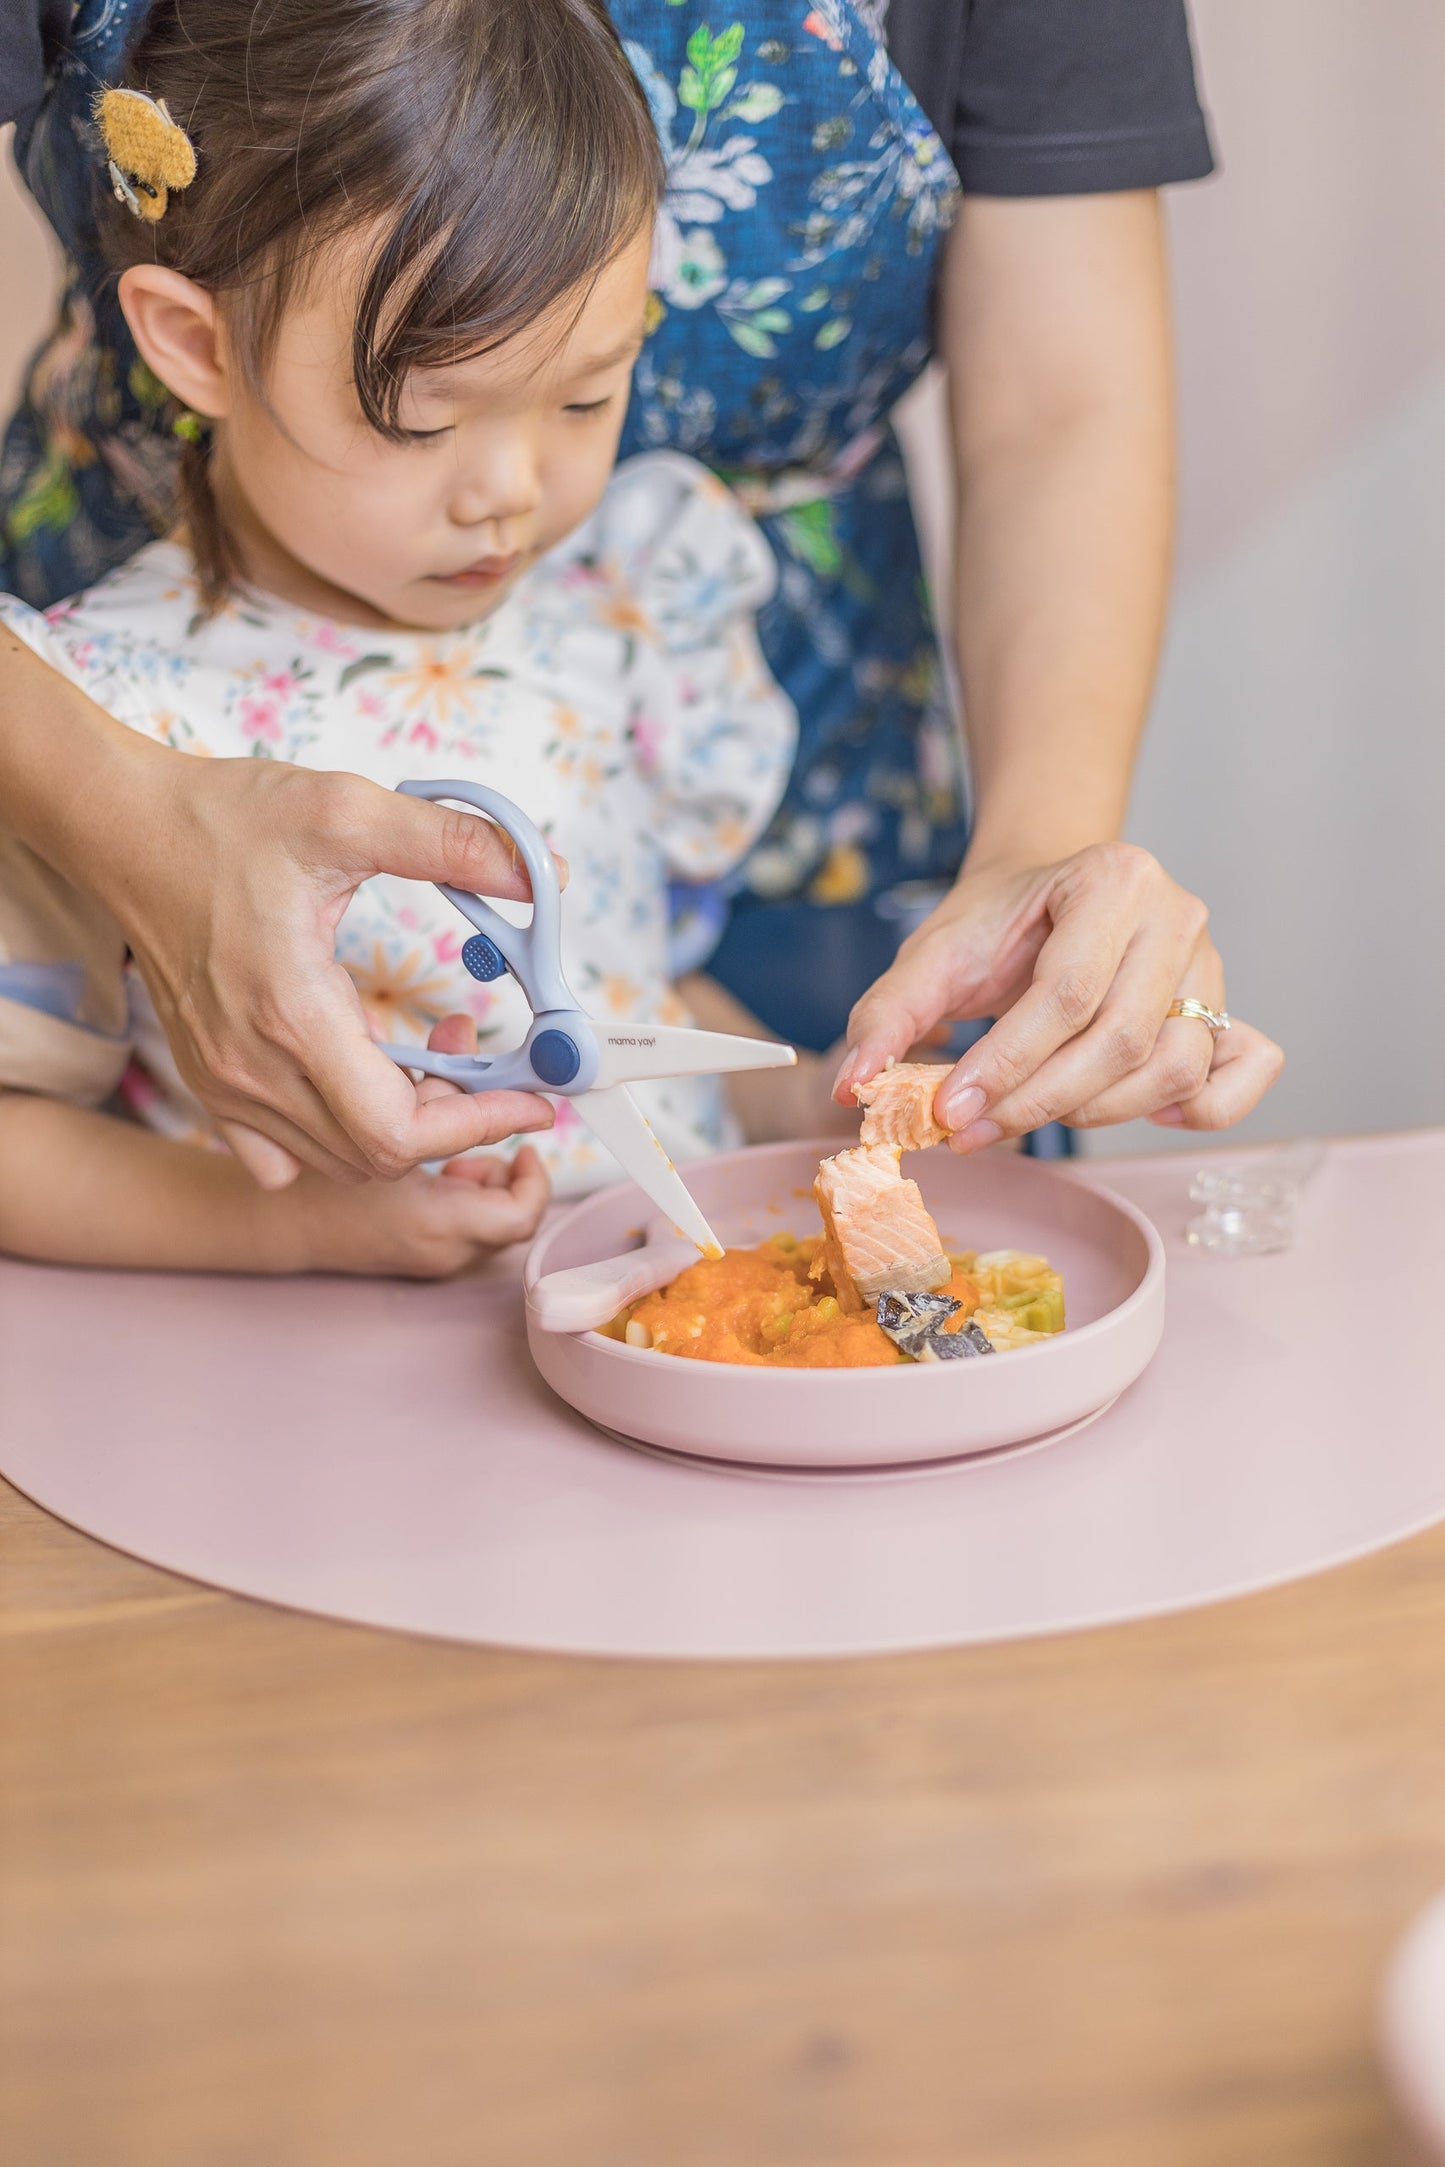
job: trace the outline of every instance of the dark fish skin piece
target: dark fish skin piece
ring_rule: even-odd
[[[878,1295],[875,1314],[880,1327],[904,1353],[921,1362],[969,1359],[994,1354],[996,1350],[980,1326],[972,1321],[952,1334],[941,1327],[962,1305],[947,1295],[895,1290]]]
[[[881,1329],[905,1354],[916,1355],[921,1341],[961,1307],[957,1301],[947,1295],[896,1290],[883,1292],[876,1299],[876,1319]]]
[[[971,1322],[955,1334],[935,1329],[917,1338],[910,1349],[918,1361],[948,1361],[990,1355],[997,1351],[979,1326]]]
[[[950,1296],[921,1292],[885,1291],[877,1297],[876,1318],[881,1328],[891,1336],[932,1329],[952,1315],[960,1305]]]

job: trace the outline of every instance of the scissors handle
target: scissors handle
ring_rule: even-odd
[[[561,970],[560,895],[554,859],[538,829],[514,802],[489,786],[453,779],[403,781],[398,787],[401,793],[430,801],[455,801],[474,807],[511,837],[521,855],[531,882],[533,905],[531,922],[522,928],[511,924],[476,894],[439,882],[436,886],[500,954],[522,988],[535,1015],[557,1010],[581,1012]]]
[[[475,894],[440,882],[435,885],[476,929],[480,939],[466,944],[462,957],[471,974],[485,981],[499,976],[506,967],[517,980],[533,1012],[533,1022],[523,1046],[496,1056],[442,1054],[422,1047],[388,1044],[380,1048],[403,1067],[444,1078],[471,1092],[511,1089],[578,1095],[592,1086],[598,1066],[598,1045],[593,1027],[567,984],[561,968],[560,895],[554,859],[539,830],[514,802],[490,787],[458,779],[408,780],[397,786],[402,793],[430,801],[455,801],[474,807],[512,838],[526,867],[532,888],[532,918],[526,926],[514,926]]]
[[[577,1023],[577,1011],[552,1012],[537,1020],[522,1047],[493,1057],[474,1055],[450,1055],[408,1044],[381,1042],[378,1049],[403,1068],[442,1078],[473,1094],[506,1089],[574,1096],[594,1088],[597,1065],[596,1050]]]

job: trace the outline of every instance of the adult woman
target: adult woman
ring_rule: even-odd
[[[704,939],[723,933],[708,967],[772,1025],[822,1047],[851,1015],[846,1083],[950,1017],[999,1015],[942,1100],[962,1150],[1062,1117],[1089,1123],[1146,1114],[1211,1127],[1239,1117],[1274,1077],[1278,1051],[1245,1026],[1226,1036],[1173,1003],[1223,1010],[1223,975],[1198,902],[1118,837],[1163,614],[1169,515],[1169,369],[1156,185],[1208,170],[1180,0],[893,0],[886,32],[947,136],[961,176],[880,41],[879,7],[752,0],[716,30],[698,5],[614,0],[613,13],[653,104],[672,179],[655,269],[658,319],[637,378],[629,441],[676,444],[721,466],[761,515],[784,571],[764,640],[804,719],[803,751],[788,802],[729,911],[702,911]],[[427,1154],[427,1112],[368,1043],[355,997],[330,955],[330,930],[350,888],[375,869],[481,884],[486,847],[461,823],[339,780],[248,764],[186,762],[127,738],[21,653],[3,661],[0,785],[12,824],[63,874],[91,886],[118,919],[154,992],[187,1079],[239,1138],[258,1176],[284,1178],[287,1150],[335,1171],[397,1173]],[[90,88],[117,68],[144,0],[88,0],[52,40],[49,96],[20,127],[26,173],[76,261],[62,333],[38,366],[5,453],[11,584],[47,600],[128,550],[169,510],[168,414],[131,361],[89,238],[88,184],[76,151]],[[929,356],[934,321],[949,376],[961,507],[957,633],[976,783],[970,847],[959,881],[893,962],[879,897],[952,874],[965,841],[961,790],[888,410]],[[22,10],[37,61],[52,8]]]

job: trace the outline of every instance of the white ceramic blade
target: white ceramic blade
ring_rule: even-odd
[[[709,1255],[721,1255],[722,1248],[641,1110],[625,1087],[619,1085],[604,1089],[595,1089],[571,1098],[570,1104],[618,1161],[620,1166],[681,1235]]]
[[[792,1067],[798,1057],[791,1046],[765,1040],[666,1025],[605,1026],[594,1021],[593,1028],[599,1047],[599,1063],[595,1086],[599,1090],[644,1079]]]

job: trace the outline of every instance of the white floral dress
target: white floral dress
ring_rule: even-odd
[[[714,881],[737,865],[773,814],[787,781],[797,733],[794,711],[762,662],[753,613],[774,591],[774,561],[757,528],[725,487],[692,460],[664,451],[626,462],[590,521],[532,570],[490,618],[456,634],[373,632],[314,617],[270,597],[249,595],[201,619],[187,553],[175,543],[155,543],[83,594],[42,614],[0,598],[2,619],[125,724],[195,755],[266,757],[362,774],[387,787],[411,777],[456,776],[488,783],[518,802],[571,864],[563,903],[564,970],[583,1005],[601,1018],[632,1021],[687,1020],[669,981],[667,883]],[[360,889],[339,926],[337,948],[382,1036],[419,1044],[444,1013],[469,1011],[487,1047],[518,1044],[530,1018],[514,980],[478,985],[459,961],[467,924],[431,886],[383,876]],[[4,1051],[28,1002],[39,1024],[86,1028],[85,990],[51,934],[25,955],[13,908],[0,922],[0,1086],[6,1081]],[[148,1122],[173,1134],[202,1131],[205,1116],[181,1083],[138,975],[131,973],[125,1095]],[[689,1078],[638,1091],[668,1152],[684,1160],[716,1147],[729,1136],[715,1081]],[[615,1165],[562,1099],[555,1131],[539,1145],[560,1193],[575,1193],[616,1177]]]

